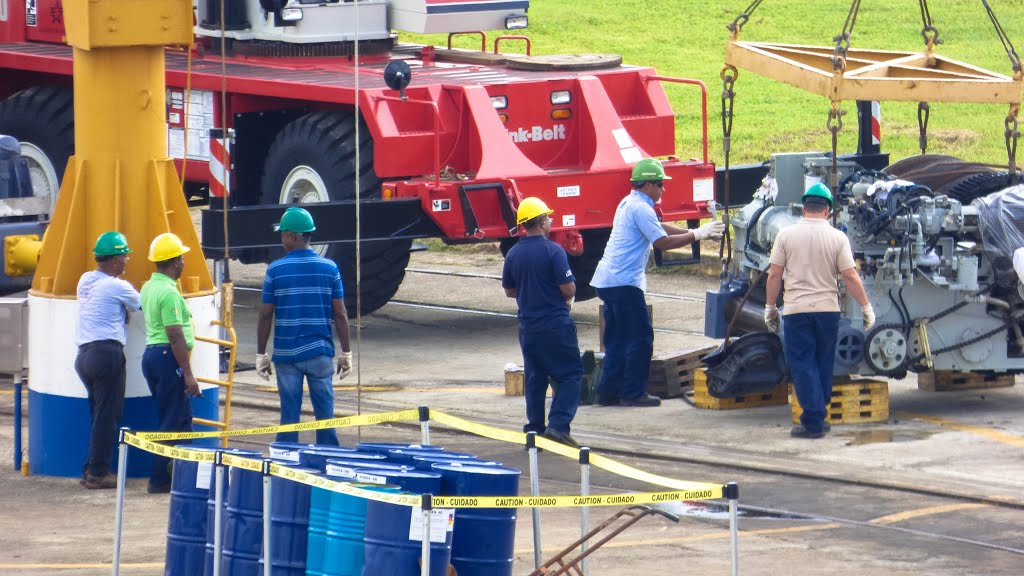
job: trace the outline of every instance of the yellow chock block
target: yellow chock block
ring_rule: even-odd
[[[763,406],[785,405],[788,401],[787,383],[783,382],[770,392],[753,394],[731,398],[718,398],[709,394],[707,383],[707,377],[704,369],[699,369],[694,372],[694,405],[699,408],[717,410],[748,408]]]
[[[888,383],[882,380],[864,379],[857,380],[841,379],[833,384],[832,395],[827,407],[827,422],[831,424],[848,424],[882,422],[889,421],[889,402]],[[790,386],[792,417],[794,424],[800,424],[800,416],[803,411],[791,386]]]
[[[525,373],[521,370],[509,370],[505,372],[505,396],[523,396],[524,394]]]

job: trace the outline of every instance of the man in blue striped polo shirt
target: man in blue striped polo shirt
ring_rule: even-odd
[[[299,422],[304,378],[308,387],[316,420],[334,418],[332,372],[344,379],[352,369],[348,322],[340,273],[335,263],[318,255],[308,247],[315,227],[311,215],[302,208],[290,207],[274,230],[281,232],[282,243],[288,254],[269,265],[264,282],[257,331],[257,374],[267,381],[273,372],[266,350],[272,323],[274,330],[273,364],[276,368],[282,425]],[[320,444],[339,445],[335,428],[316,431],[316,442]],[[331,366],[335,350],[331,329],[332,319],[343,350]],[[277,434],[277,441],[298,442],[298,432],[286,432]]]

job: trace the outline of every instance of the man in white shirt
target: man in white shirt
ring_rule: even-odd
[[[87,460],[84,466],[81,484],[90,489],[107,489],[116,487],[116,476],[110,472],[117,429],[122,413],[126,383],[126,369],[123,348],[126,343],[126,326],[130,313],[140,309],[140,295],[130,283],[119,278],[124,272],[130,250],[123,234],[110,230],[99,237],[93,251],[98,269],[83,274],[77,286],[78,310],[77,342],[79,350],[75,363],[76,371],[87,390],[92,422]]]

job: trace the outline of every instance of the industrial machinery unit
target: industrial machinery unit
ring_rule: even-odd
[[[935,370],[1024,372],[1024,291],[1014,267],[1015,252],[1024,247],[1024,188],[1015,162],[1024,72],[1021,61],[990,5],[983,3],[1012,67],[1011,77],[937,55],[933,49],[941,42],[926,1],[920,0],[924,46],[920,53],[851,48],[850,42],[860,3],[854,2],[834,47],[740,41],[740,32],[761,0],[756,0],[732,22],[725,53],[723,110],[731,110],[734,82],[741,68],[829,98],[828,125],[833,144],[831,153],[777,154],[770,159],[770,170],[751,202],[730,216],[735,237],[721,276],[721,288],[706,295],[705,335],[727,339],[719,351],[707,358],[712,395],[744,394],[773,387],[786,376],[779,338],[759,335],[744,339],[743,334],[764,333],[765,284],[771,250],[778,232],[801,218],[801,196],[814,183],[828,183],[836,199],[831,224],[847,234],[878,323],[865,334],[859,305],[838,285],[842,315],[835,358],[835,373],[873,375],[901,378],[909,371]],[[836,148],[843,115],[842,100],[917,101],[921,154],[882,169],[839,157]],[[1010,106],[1004,123],[1008,165],[1004,171],[943,156],[926,154],[929,102],[1004,103]],[[861,151],[877,152],[878,139],[873,137],[870,105],[858,105]],[[1017,257],[1024,265],[1024,249]]]
[[[168,152],[183,178],[186,196],[210,193],[212,210],[203,211],[202,244],[209,254],[228,254],[250,263],[276,257],[279,241],[269,225],[280,216],[279,204],[307,203],[318,223],[318,250],[339,262],[346,288],[356,286],[355,238],[361,236],[361,309],[364,314],[383,306],[399,289],[414,238],[439,237],[449,242],[501,241],[505,250],[516,240],[515,208],[524,196],[539,196],[557,213],[550,238],[566,248],[581,287],[578,299],[594,296],[588,284],[607,240],[616,205],[627,192],[630,167],[643,157],[670,156],[665,168],[674,181],[660,205],[665,221],[695,220],[707,216],[706,202],[714,198],[715,170],[708,157],[704,106],[704,140],[687,145],[697,160],[676,160],[675,119],[662,84],[669,82],[697,85],[707,95],[701,82],[657,76],[653,69],[626,65],[613,56],[531,57],[529,38],[499,35],[490,53],[482,30],[525,28],[527,0],[494,3],[405,0],[312,3],[288,0],[197,0],[193,44],[166,51]],[[71,17],[59,0],[0,0],[7,9],[0,14],[0,132],[20,139],[33,176],[37,210],[23,214],[33,230],[18,229],[17,234],[41,234],[74,147],[71,49],[64,44],[64,20]],[[448,48],[397,44],[393,28],[416,32],[450,32]],[[480,50],[451,49],[451,36],[465,32],[481,38]],[[503,54],[502,47],[525,44],[527,54]],[[8,292],[28,284],[10,276],[4,278]],[[346,305],[355,314],[356,290],[346,289]],[[220,211],[227,196],[228,215]]]

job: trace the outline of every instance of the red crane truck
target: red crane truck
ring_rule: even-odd
[[[395,294],[404,276],[412,243],[416,238],[439,237],[450,243],[500,241],[506,250],[516,239],[515,208],[523,197],[539,196],[556,212],[551,238],[566,248],[580,286],[578,298],[593,297],[588,282],[603,251],[618,201],[628,192],[630,167],[643,156],[669,157],[665,168],[673,180],[659,207],[666,222],[706,218],[708,201],[714,199],[715,169],[707,157],[706,90],[701,82],[657,76],[654,69],[624,65],[614,57],[532,57],[526,36],[498,36],[490,53],[482,30],[525,28],[528,1],[404,0],[360,0],[356,2],[286,0],[196,0],[195,44],[166,52],[168,151],[185,175],[186,194],[211,192],[203,217],[202,242],[209,255],[225,250],[225,236],[232,255],[250,263],[274,257],[278,242],[269,225],[280,217],[280,204],[305,203],[317,219],[320,250],[339,262],[346,286],[355,286],[355,171],[359,169],[362,312],[377,310]],[[44,226],[74,142],[71,48],[65,45],[62,0],[0,0],[0,133],[17,137],[30,166],[37,210],[20,213],[12,223],[19,233]],[[662,85],[667,81],[698,85],[704,97],[703,126],[702,158],[676,159],[675,119]],[[449,33],[448,48],[398,44],[393,29],[422,33]],[[466,33],[481,38],[480,51],[451,49],[451,36]],[[502,54],[500,47],[514,42],[527,47],[527,54]],[[231,134],[230,158],[221,152],[217,136]],[[354,313],[353,290],[347,306]]]

